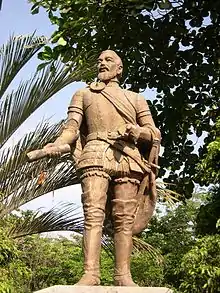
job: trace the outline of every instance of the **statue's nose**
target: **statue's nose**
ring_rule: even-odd
[[[106,60],[102,60],[100,65],[104,67],[107,63]]]

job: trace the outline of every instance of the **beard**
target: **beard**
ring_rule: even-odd
[[[117,73],[114,71],[107,71],[103,72],[99,72],[98,75],[98,79],[101,81],[107,81],[113,79],[117,76]]]

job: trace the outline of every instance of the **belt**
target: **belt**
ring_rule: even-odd
[[[105,141],[109,139],[111,140],[115,140],[122,137],[121,136],[118,132],[104,131],[106,132],[94,132],[88,135],[86,139],[86,142],[93,140],[105,140]]]

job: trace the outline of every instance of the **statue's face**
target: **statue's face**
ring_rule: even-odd
[[[99,80],[104,81],[108,81],[122,74],[122,66],[119,57],[113,52],[109,50],[106,51],[102,52],[98,59],[98,65],[97,63],[98,71],[98,76]]]

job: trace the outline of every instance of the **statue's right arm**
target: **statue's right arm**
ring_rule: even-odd
[[[48,146],[57,146],[67,144],[72,144],[77,140],[79,133],[80,126],[82,122],[83,112],[83,90],[79,91],[77,91],[72,98],[69,106],[67,114],[68,114],[67,120],[64,125],[62,129],[60,134],[53,144],[49,144]]]

